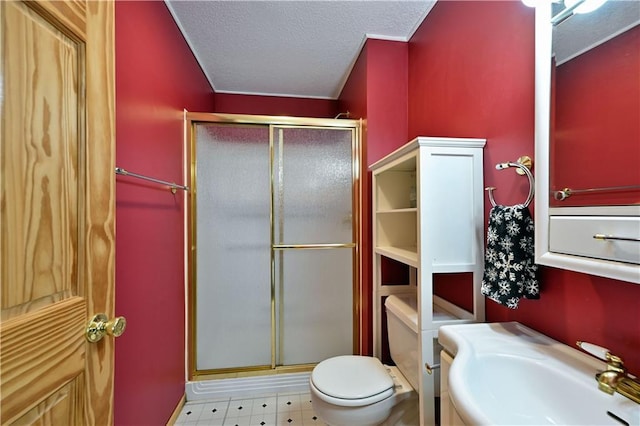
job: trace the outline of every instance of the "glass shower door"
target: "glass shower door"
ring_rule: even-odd
[[[200,123],[196,127],[197,232],[194,236],[196,251],[195,329],[196,347],[196,371],[233,369],[255,366],[272,367],[270,256],[270,210],[269,126],[261,126]]]
[[[315,363],[332,356],[354,353],[354,277],[355,243],[353,220],[354,194],[354,129],[282,127],[276,125],[272,130],[272,208],[273,220],[272,281],[276,307],[276,365],[289,365]]]
[[[231,117],[217,121],[196,121],[192,127],[191,166],[193,192],[191,200],[192,246],[191,254],[193,323],[193,375],[280,369],[303,364],[312,364],[332,356],[353,353],[357,339],[358,318],[354,298],[357,280],[356,231],[353,220],[357,215],[357,152],[359,127],[338,120],[302,119],[288,125],[268,123],[263,120],[242,122],[246,117]]]

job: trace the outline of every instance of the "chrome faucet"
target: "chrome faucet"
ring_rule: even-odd
[[[595,377],[598,383],[598,388],[605,393],[612,395],[617,392],[637,403],[640,404],[640,381],[634,376],[628,373],[621,358],[615,355],[610,353],[608,349],[586,342],[577,341],[575,344],[586,352],[607,362],[607,368],[603,371],[596,374]]]

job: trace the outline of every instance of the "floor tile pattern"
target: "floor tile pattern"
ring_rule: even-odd
[[[206,401],[194,401],[186,403],[177,419],[176,426],[199,426],[204,425],[213,426],[326,426],[316,415],[312,408],[310,393],[281,393],[259,397],[241,398],[229,398]]]

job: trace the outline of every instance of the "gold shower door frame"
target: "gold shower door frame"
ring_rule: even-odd
[[[309,371],[314,365],[277,365],[276,282],[276,251],[295,250],[352,248],[353,304],[353,354],[358,352],[360,336],[360,324],[362,289],[360,266],[361,229],[360,210],[362,203],[361,166],[362,157],[361,138],[362,125],[361,120],[310,118],[298,117],[228,114],[185,112],[188,170],[190,183],[188,225],[188,298],[188,344],[190,380],[204,380],[210,378],[235,377],[239,374],[276,374],[282,372]],[[197,326],[196,321],[196,294],[197,272],[196,264],[197,222],[196,212],[197,194],[196,170],[197,164],[196,139],[196,125],[205,123],[253,125],[269,127],[270,195],[270,224],[271,246],[270,254],[271,314],[271,365],[201,370],[196,369]],[[341,129],[352,129],[352,243],[338,244],[275,244],[274,165],[274,128]]]

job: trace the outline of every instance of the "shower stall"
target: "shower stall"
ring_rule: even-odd
[[[190,221],[190,311],[191,371],[193,376],[256,370],[280,370],[307,367],[328,357],[355,353],[359,337],[358,217],[360,198],[359,193],[360,121],[346,120],[194,113],[187,113],[191,186]]]

